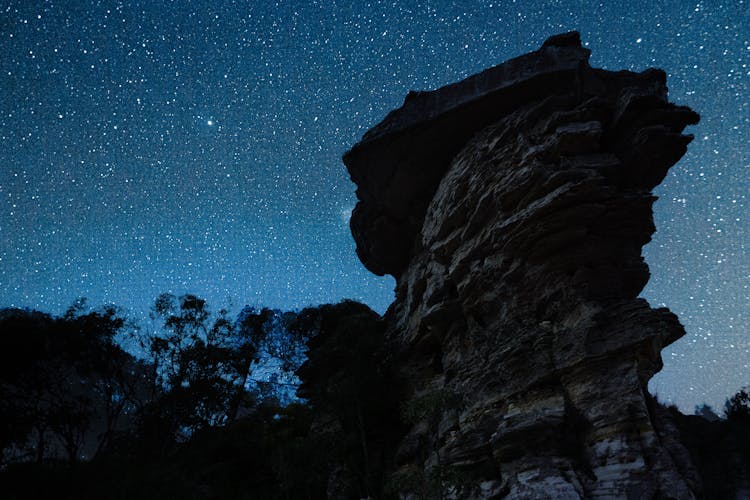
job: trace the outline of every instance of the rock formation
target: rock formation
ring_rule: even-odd
[[[350,221],[360,259],[370,271],[396,277],[396,299],[386,315],[393,359],[405,384],[404,405],[413,420],[395,453],[393,482],[401,497],[632,498],[691,498],[701,490],[700,479],[681,444],[658,419],[647,391],[647,382],[662,366],[660,350],[685,334],[675,315],[637,297],[650,276],[640,251],[655,230],[652,217],[653,189],[684,153],[692,137],[681,132],[699,119],[694,111],[668,102],[665,72],[653,68],[639,73],[593,69],[577,32],[550,37],[540,49],[438,90],[409,93],[402,107],[392,112],[343,157],[360,199]]]

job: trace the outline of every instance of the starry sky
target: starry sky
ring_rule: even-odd
[[[156,296],[165,291],[200,294],[214,307],[253,305],[290,309],[348,298],[360,299],[382,313],[393,299],[393,279],[371,276],[356,259],[347,221],[357,199],[339,156],[402,100],[409,89],[433,89],[539,47],[550,34],[576,29],[592,52],[591,65],[613,70],[661,67],[667,71],[671,100],[694,107],[703,117],[688,153],[659,188],[655,216],[658,233],[644,251],[653,276],[642,295],[655,305],[666,305],[679,315],[689,333],[663,352],[666,367],[651,383],[659,397],[687,411],[704,401],[721,408],[726,397],[750,382],[750,229],[750,4],[746,1],[661,1],[608,2],[518,0],[424,1],[57,0],[0,0],[0,306],[30,307],[58,314],[82,295],[93,305],[115,303],[136,317],[144,316]]]

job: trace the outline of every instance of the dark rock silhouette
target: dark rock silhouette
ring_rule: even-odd
[[[699,116],[688,108],[668,103],[665,72],[653,68],[640,73],[592,69],[577,32],[552,37],[538,50],[432,92],[409,93],[402,107],[392,112],[343,157],[360,199],[350,221],[360,259],[372,272],[396,277],[396,300],[385,316],[392,353],[405,387],[405,406],[427,402],[396,450],[394,481],[402,498],[458,496],[463,497],[576,498],[580,497],[691,498],[701,493],[701,480],[675,428],[651,407],[646,383],[662,366],[660,351],[685,333],[676,316],[664,308],[654,309],[637,297],[650,276],[640,252],[655,230],[652,217],[653,189],[684,154],[692,136],[681,134],[687,125],[698,123]]]

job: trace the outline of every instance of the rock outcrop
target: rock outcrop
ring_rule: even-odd
[[[676,316],[666,309],[654,309],[638,295],[650,276],[640,252],[654,231],[651,190],[662,181],[668,169],[683,156],[692,137],[681,132],[699,119],[694,111],[668,102],[664,71],[614,72],[592,68],[577,32],[550,37],[540,49],[438,90],[409,93],[402,107],[392,112],[343,157],[360,197],[350,223],[361,261],[375,274],[392,274],[397,280],[396,299],[386,316],[392,353],[405,387],[404,406],[412,424],[395,454],[392,483],[402,498],[436,497],[597,498],[690,498],[700,493],[700,479],[682,445],[652,408],[646,386],[662,365],[660,351],[685,333]]]

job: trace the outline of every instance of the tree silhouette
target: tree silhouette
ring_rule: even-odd
[[[727,419],[746,422],[750,422],[750,394],[747,388],[743,388],[726,401],[725,406],[725,415]]]
[[[15,309],[0,310],[0,416],[4,423],[0,444],[7,460],[23,460],[32,458],[39,462],[47,458],[64,456],[71,461],[92,456],[104,447],[118,425],[127,406],[129,390],[126,386],[126,367],[134,363],[134,359],[117,345],[115,337],[131,326],[115,307],[110,307],[86,313],[85,301],[80,300],[59,318],[34,311]]]
[[[332,475],[346,476],[341,481],[358,487],[357,491],[349,491],[348,495],[360,498],[381,496],[383,479],[387,465],[385,458],[402,428],[398,408],[398,390],[387,361],[385,345],[385,324],[380,316],[363,304],[351,301],[344,301],[338,304],[305,309],[301,312],[293,329],[310,332],[308,360],[297,371],[302,382],[298,394],[309,401],[316,416],[323,421],[328,421],[330,430],[336,438],[336,445],[328,451],[328,458],[336,465]]]
[[[267,324],[274,314],[270,309],[264,308],[258,312],[253,308],[244,308],[238,318],[236,336],[236,364],[235,368],[239,376],[239,381],[231,405],[229,413],[230,421],[236,420],[243,401],[247,395],[246,387],[252,364],[258,360],[261,345],[267,337]]]
[[[150,407],[143,413],[144,424],[151,429],[153,438],[165,444],[172,440],[185,440],[194,432],[211,426],[222,425],[229,420],[231,412],[231,402],[236,393],[236,383],[241,377],[237,371],[237,351],[231,344],[235,335],[234,325],[227,317],[227,312],[223,310],[214,318],[204,300],[189,294],[178,298],[171,294],[162,294],[156,299],[152,312],[152,318],[161,322],[161,329],[146,341],[154,366],[154,374],[159,390]]]

